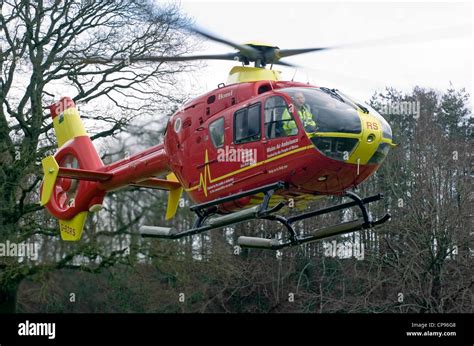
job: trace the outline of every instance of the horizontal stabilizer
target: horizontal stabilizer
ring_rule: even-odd
[[[129,184],[132,186],[151,188],[163,190],[172,190],[177,189],[182,187],[180,183],[177,181],[173,181],[164,179],[155,178],[151,178],[138,182]]]
[[[96,181],[105,181],[111,178],[114,174],[110,173],[91,170],[64,167],[60,167],[56,160],[53,156],[48,156],[42,160],[43,171],[44,175],[40,204],[43,206],[47,204],[51,198],[54,187],[56,185],[56,181],[58,177],[81,180]]]
[[[73,179],[93,181],[104,181],[108,180],[113,177],[113,173],[110,173],[90,170],[70,168],[66,167],[60,167],[58,176],[61,177]]]

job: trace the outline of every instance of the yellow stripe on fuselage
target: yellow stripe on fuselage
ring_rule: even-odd
[[[199,184],[189,188],[185,189],[186,192],[192,191],[197,189],[202,186],[204,189],[206,197],[207,195],[207,184],[217,182],[219,181],[256,167],[261,166],[261,165],[287,156],[307,149],[314,148],[313,144],[308,146],[300,147],[296,149],[286,152],[256,163],[252,165],[244,167],[213,179],[211,176],[210,169],[208,162],[208,153],[206,149],[205,156],[205,162],[204,177],[202,172],[200,175],[200,179]]]

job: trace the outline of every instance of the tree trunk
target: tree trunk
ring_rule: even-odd
[[[16,313],[17,294],[19,286],[21,282],[20,280],[14,282],[4,283],[0,285],[0,313]]]

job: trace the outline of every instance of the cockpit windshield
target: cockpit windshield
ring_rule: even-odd
[[[301,120],[307,132],[353,133],[357,134],[361,132],[361,122],[357,112],[358,108],[354,103],[330,89],[320,88],[301,88],[294,87],[278,90],[290,96],[293,101],[293,105]]]

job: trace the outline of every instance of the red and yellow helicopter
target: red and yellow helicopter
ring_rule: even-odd
[[[278,72],[272,69],[273,64],[294,66],[280,59],[299,54],[324,50],[330,48],[280,49],[275,46],[260,43],[236,44],[199,29],[193,30],[209,39],[227,44],[237,49],[235,53],[210,55],[178,56],[151,56],[131,59],[130,63],[137,61],[159,62],[204,59],[236,60],[242,64],[231,69],[227,83],[187,103],[172,116],[167,125],[163,143],[108,165],[103,164],[81,122],[79,113],[71,99],[66,97],[49,107],[59,148],[55,155],[42,160],[44,178],[41,190],[41,202],[53,216],[59,219],[62,240],[79,241],[88,212],[98,212],[108,191],[128,186],[169,190],[166,220],[175,216],[183,189],[196,204],[190,208],[197,215],[192,229],[179,231],[168,227],[141,226],[140,232],[142,236],[175,239],[254,219],[266,219],[281,223],[288,230],[288,236],[283,239],[249,237],[239,237],[238,244],[243,247],[278,249],[377,226],[389,220],[389,213],[378,220],[372,220],[366,208],[366,204],[382,199],[381,194],[362,199],[351,190],[375,173],[393,145],[391,128],[382,116],[368,106],[359,103],[337,90],[291,81],[282,81]],[[362,218],[313,231],[304,235],[297,235],[292,225],[297,221],[354,206],[360,209]],[[305,203],[309,200],[329,195],[346,196],[351,200],[341,204],[288,217],[279,213],[283,208]],[[96,58],[86,61],[92,64],[108,63],[112,60]]]

